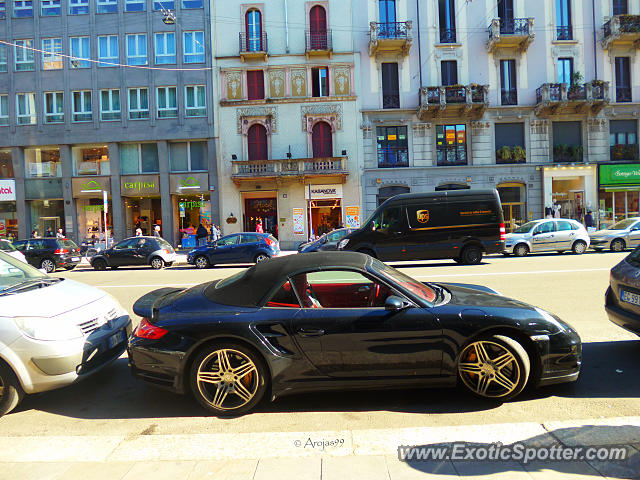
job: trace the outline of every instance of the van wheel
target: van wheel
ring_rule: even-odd
[[[529,249],[527,245],[523,244],[519,244],[514,247],[514,255],[520,257],[526,256],[529,252]]]
[[[586,243],[583,241],[575,241],[572,247],[572,250],[574,254],[582,254],[586,251],[587,247]]]
[[[374,258],[377,258],[376,253],[369,249],[362,249],[357,251],[360,253],[362,253],[370,256]]]
[[[17,379],[11,369],[4,364],[0,362],[0,417],[14,409],[22,399],[24,395],[24,393]]]
[[[460,258],[462,263],[469,265],[473,265],[478,264],[481,262],[483,254],[482,250],[478,246],[472,245],[465,247],[461,253]]]

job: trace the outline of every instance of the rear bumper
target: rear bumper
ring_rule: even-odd
[[[605,310],[611,322],[635,334],[640,336],[640,318],[637,316],[619,307],[611,305],[605,305]]]
[[[56,265],[59,267],[73,266],[78,265],[81,261],[81,257],[82,257],[80,253],[76,254],[78,255],[72,256],[60,257],[56,258]]]

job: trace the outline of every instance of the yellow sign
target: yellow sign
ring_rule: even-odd
[[[418,210],[416,213],[418,222],[425,224],[429,222],[430,216],[429,210]]]
[[[389,140],[393,140],[393,141],[397,140],[397,135],[388,135],[387,139]]]

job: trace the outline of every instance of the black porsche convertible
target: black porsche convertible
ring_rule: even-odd
[[[502,296],[488,288],[475,285],[420,282],[369,256],[351,252],[323,252],[283,257],[260,263],[231,277],[186,289],[164,288],[145,295],[136,302],[133,309],[143,319],[130,338],[128,348],[130,366],[136,377],[182,393],[191,392],[203,407],[218,415],[237,415],[251,411],[266,394],[272,399],[289,393],[327,389],[406,387],[411,386],[454,386],[458,381],[477,396],[502,400],[514,399],[524,388],[577,380],[581,363],[581,345],[579,336],[568,324],[542,309]]]

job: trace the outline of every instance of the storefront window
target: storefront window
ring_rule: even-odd
[[[198,227],[201,223],[211,233],[211,203],[209,194],[199,194],[197,195],[184,195],[174,196],[175,207],[174,219],[175,223],[179,228],[177,244],[181,244],[182,248],[190,248],[196,246],[195,234]]]
[[[459,125],[440,125],[436,127],[437,153],[437,166],[463,165],[467,165],[466,136],[466,126],[463,124]]]
[[[585,177],[577,177],[570,179],[554,178],[552,181],[552,195],[553,205],[560,208],[560,217],[565,218],[571,218],[582,222],[585,212],[585,203],[584,199],[585,191]]]
[[[54,234],[58,228],[64,228],[64,202],[61,200],[35,200],[30,202],[32,230],[37,230],[40,236],[45,236],[49,227]]]
[[[258,220],[259,218],[262,222],[264,233],[270,233],[277,237],[278,232],[277,223],[277,198],[245,198],[244,231],[255,232]]]
[[[0,238],[5,238],[13,240],[18,240],[18,220],[17,215],[16,202],[8,201],[10,202],[0,202]]]
[[[143,235],[153,235],[153,230],[156,224],[161,226],[161,235],[163,234],[162,229],[162,220],[161,199],[158,197],[148,197],[146,198],[125,198],[127,236],[134,236],[137,228],[142,230]]]
[[[321,236],[329,232],[342,226],[342,213],[341,199],[336,199],[332,200],[311,200],[311,212],[313,232],[316,236]]]
[[[74,164],[75,175],[81,176],[88,175],[110,175],[109,151],[107,146],[85,146],[81,147],[72,147],[72,153]]]
[[[156,173],[159,171],[159,164],[157,147],[157,143],[144,143],[140,144],[120,144],[121,174]]]
[[[60,153],[58,149],[48,149],[32,148],[30,149],[25,149],[26,176],[31,178],[46,177],[62,177]]]
[[[80,240],[89,242],[102,241],[104,238],[104,204],[102,198],[83,198],[81,199],[76,199],[76,203],[78,223],[78,229]],[[112,203],[108,200],[107,225],[107,234],[112,238]]]
[[[191,142],[176,142],[170,143],[169,149],[170,159],[171,172],[196,171],[207,171],[205,148],[205,142],[201,141],[193,141]]]
[[[9,150],[0,150],[0,178],[13,178],[14,176],[11,151]]]
[[[407,129],[406,125],[399,127],[377,127],[377,147],[378,167],[382,168],[405,167],[409,167],[408,156]]]
[[[637,129],[637,120],[610,120],[610,159],[613,161],[638,160]]]

